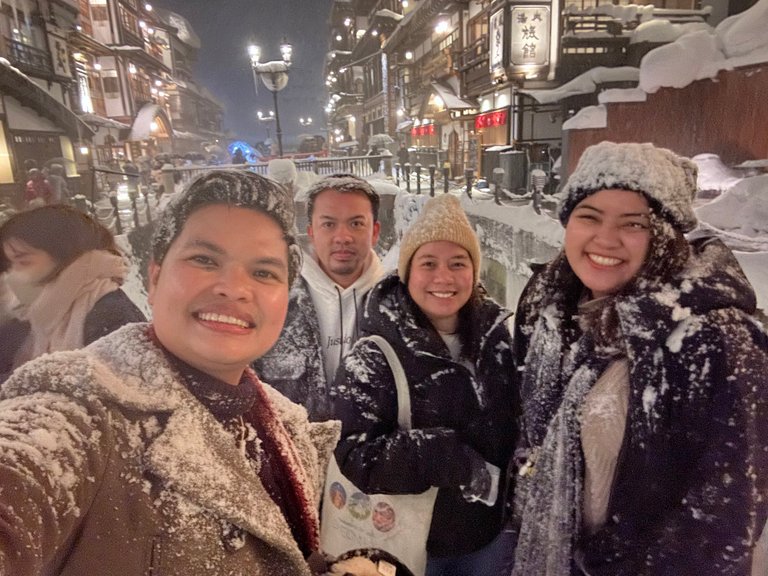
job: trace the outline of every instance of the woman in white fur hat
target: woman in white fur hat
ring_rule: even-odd
[[[479,243],[456,196],[444,195],[428,201],[401,241],[398,271],[382,279],[371,291],[361,326],[363,334],[380,334],[394,347],[407,376],[412,408],[412,431],[398,430],[396,386],[387,360],[377,345],[363,338],[345,359],[337,377],[336,415],[343,423],[342,438],[335,453],[341,470],[356,486],[367,492],[418,494],[433,486],[439,487],[427,544],[427,576],[509,575],[513,549],[501,528],[503,498],[497,482],[500,470],[505,468],[516,439],[514,413],[517,407],[511,351],[510,313],[484,294],[478,283],[481,259]],[[484,487],[482,480],[493,480]]]
[[[692,204],[696,190],[696,165],[652,144],[617,144],[605,142],[588,148],[565,186],[559,216],[566,229],[562,254],[536,272],[521,297],[515,321],[515,356],[522,374],[523,438],[530,456],[517,472],[516,517],[519,534],[513,575],[636,575],[751,574],[756,543],[766,522],[768,478],[768,337],[753,317],[756,305],[754,292],[731,252],[717,239],[686,240],[685,234],[697,226]]]

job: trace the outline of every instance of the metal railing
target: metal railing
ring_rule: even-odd
[[[309,158],[297,160],[292,160],[299,172],[312,172],[318,175],[323,176],[338,173],[350,173],[360,177],[370,176],[377,172],[383,171],[387,174],[391,173],[393,156],[389,155],[366,156]],[[242,169],[252,171],[264,176],[269,176],[268,163],[250,163],[246,164],[232,164],[211,166],[191,165],[168,168],[174,174],[175,184],[188,182],[200,175],[213,169]]]
[[[50,56],[47,51],[16,41],[12,39],[6,38],[6,44],[8,53],[12,64],[24,71],[31,71],[40,72],[46,75],[51,75],[53,71]]]
[[[162,171],[160,181],[148,186],[141,186],[138,175],[102,167],[93,167],[92,172],[90,199],[81,194],[72,199],[75,206],[94,215],[100,222],[115,234],[123,234],[152,221],[162,203],[161,199],[164,194],[170,194],[182,188],[201,175],[215,169],[230,169],[249,170],[264,176],[269,176],[269,163],[248,164],[167,166]],[[342,157],[293,160],[298,172],[312,172],[320,176],[338,173],[350,173],[364,178],[380,171],[391,174],[393,157],[389,155]]]

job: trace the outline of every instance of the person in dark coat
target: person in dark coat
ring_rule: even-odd
[[[587,148],[565,186],[559,216],[566,228],[563,253],[534,273],[521,298],[515,320],[515,357],[522,373],[523,441],[530,455],[516,475],[517,550],[513,575],[650,576],[708,574],[766,574],[768,495],[768,336],[755,319],[756,295],[731,252],[717,239],[684,237],[698,224],[692,205],[697,190],[695,163],[650,144],[617,144],[605,142]]]
[[[0,274],[12,295],[7,311],[9,318],[0,325],[0,381],[4,380],[12,370],[29,360],[47,352],[81,348],[127,323],[145,321],[144,315],[120,288],[127,273],[127,268],[110,232],[88,215],[66,205],[50,205],[15,214],[0,227]]]
[[[61,203],[68,204],[70,201],[70,192],[68,188],[64,166],[57,163],[52,163],[50,166],[47,178],[51,187],[52,193],[51,203]]]
[[[231,164],[246,164],[247,160],[241,148],[236,148],[231,160]]]
[[[410,154],[408,149],[405,144],[402,144],[399,149],[397,153],[398,161],[402,166],[410,162]]]
[[[370,293],[361,327],[364,334],[379,334],[392,345],[403,365],[411,395],[413,428],[410,432],[397,429],[397,396],[393,375],[382,351],[372,341],[360,340],[344,361],[337,377],[335,414],[342,422],[342,436],[335,453],[341,472],[360,489],[372,493],[418,494],[433,486],[439,487],[427,545],[427,575],[508,575],[513,551],[501,529],[502,503],[497,484],[499,469],[505,468],[516,438],[514,418],[515,390],[511,350],[510,312],[497,305],[479,286],[480,246],[457,198],[448,194],[427,201],[420,216],[402,238],[398,271],[382,279]],[[480,487],[486,481],[487,493]]]
[[[368,159],[369,164],[372,172],[375,173],[379,170],[380,157],[379,159],[380,151],[376,145],[372,145],[370,149],[368,154],[371,158]]]

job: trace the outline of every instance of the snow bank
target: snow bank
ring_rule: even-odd
[[[761,175],[741,180],[713,201],[696,209],[696,213],[699,219],[721,230],[735,233],[752,238],[768,237],[768,175]]]
[[[737,171],[730,168],[723,163],[718,155],[707,153],[695,155],[692,159],[697,165],[699,169],[698,180],[698,186],[699,190],[714,190],[723,191],[731,188],[742,180],[742,175]]]
[[[755,290],[757,298],[757,307],[768,313],[768,252],[749,253],[741,252],[734,252],[736,257],[749,280]]]

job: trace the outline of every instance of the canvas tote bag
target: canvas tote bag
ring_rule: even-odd
[[[377,548],[392,554],[416,576],[424,576],[427,558],[426,547],[437,490],[435,486],[420,494],[367,494],[360,490],[342,474],[334,456],[330,461],[327,473],[321,516],[321,549],[328,554],[338,556],[350,550],[365,548]],[[398,427],[403,430],[411,430],[411,405],[407,379],[397,354],[384,338],[375,335],[363,338],[375,342],[385,355],[392,371],[397,388],[398,408]]]

